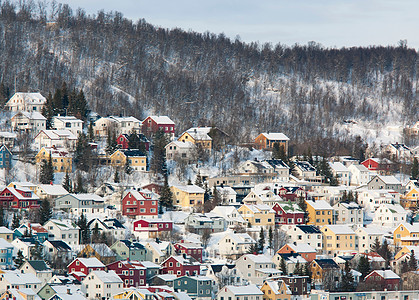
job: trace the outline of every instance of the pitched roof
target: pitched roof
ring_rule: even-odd
[[[311,234],[322,234],[322,232],[316,227],[312,225],[297,225],[295,226],[304,232],[304,233]]]
[[[292,244],[294,243],[291,243],[287,244],[291,249],[297,253],[312,253],[317,251],[307,243],[298,243]]]
[[[306,200],[307,205],[309,205],[315,209],[316,210],[330,210],[334,209],[330,206],[329,202],[328,204],[325,200],[315,200],[317,201],[310,200]]]
[[[338,269],[340,268],[338,264],[332,259],[316,259],[312,262],[315,262],[323,269],[331,268]]]
[[[305,161],[294,161],[295,165],[303,171],[308,172],[315,172],[316,170],[316,168],[312,166],[309,162]]]
[[[267,132],[263,133],[260,133],[267,138],[269,140],[286,140],[286,141],[290,140],[285,134],[281,133],[274,133]]]
[[[112,270],[106,271],[101,271],[95,270],[97,271],[92,271],[96,276],[98,278],[104,283],[123,283],[122,279]]]
[[[82,258],[80,257],[75,259],[78,260],[85,266],[90,268],[99,267],[105,267],[105,265],[95,257],[86,258]]]
[[[349,172],[348,168],[345,166],[340,162],[329,162],[330,169],[331,167],[334,171],[339,172]]]
[[[321,229],[326,228],[330,229],[333,233],[338,234],[355,234],[355,233],[350,226],[346,225],[326,225]]]
[[[373,271],[364,278],[366,279],[374,273],[378,274],[379,275],[385,279],[400,279],[400,277],[395,273],[391,270],[375,270]]]
[[[172,186],[180,190],[184,191],[188,193],[203,193],[206,191],[200,187],[196,185],[174,185]]]
[[[40,260],[34,260],[30,261],[27,261],[27,263],[31,265],[31,267],[37,271],[49,271],[51,270],[50,266],[49,268],[45,262],[46,261]]]
[[[60,240],[50,240],[52,241],[48,241],[53,247],[60,251],[71,251],[71,247],[65,242]]]
[[[251,285],[243,286],[225,286],[224,288],[228,289],[235,295],[263,295],[263,292],[254,284],[249,284]]]
[[[148,117],[152,119],[152,120],[158,124],[168,124],[166,125],[172,124],[170,125],[175,125],[175,124],[169,117],[165,116],[150,116]]]

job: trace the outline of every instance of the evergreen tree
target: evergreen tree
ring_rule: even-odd
[[[16,267],[16,268],[20,268],[23,264],[25,262],[25,258],[21,250],[19,250],[15,259],[14,258],[14,263]]]
[[[151,170],[155,173],[159,173],[163,175],[167,175],[166,159],[165,154],[166,156],[165,146],[167,145],[168,141],[167,142],[167,137],[163,130],[159,130],[155,135],[153,140],[154,144],[153,151],[153,156],[151,162]]]
[[[270,225],[268,233],[269,247],[271,249],[273,249],[273,241],[274,239],[272,227]]]
[[[20,219],[16,213],[13,215],[12,224],[12,229],[15,229],[20,227]]]
[[[248,250],[248,254],[257,254],[257,248],[258,248],[256,244],[251,244]]]
[[[119,183],[120,181],[119,175],[118,168],[115,168],[114,179],[113,179],[115,183]]]
[[[308,276],[309,277],[308,281],[311,282],[311,277],[312,275],[310,267],[310,263],[306,263],[304,266],[303,274],[304,276]]]
[[[193,185],[191,179],[188,179],[187,185]]]
[[[107,134],[107,141],[106,152],[109,156],[110,155],[116,151],[118,146],[117,143],[116,139],[116,135],[115,130],[111,129],[108,129]]]
[[[386,261],[386,267],[388,267],[389,266],[392,254],[389,247],[387,240],[385,239],[383,243],[380,248],[379,252],[378,252]]]
[[[124,169],[124,171],[127,175],[131,175],[133,172],[134,171],[132,167],[131,167],[129,162],[131,161],[127,158],[125,162]]]
[[[98,224],[97,222],[92,230],[92,239],[93,243],[95,243],[99,242],[100,238],[100,230]]]
[[[307,204],[304,198],[305,197],[299,197],[297,203],[300,208],[304,211],[304,221],[305,225],[309,220],[309,217],[307,208]]]
[[[88,131],[88,138],[89,142],[93,142],[95,138],[94,134],[93,123],[94,122],[90,122],[89,124]]]
[[[62,185],[64,189],[70,193],[72,193],[72,185],[68,171],[66,171],[66,176],[65,174],[64,180]]]
[[[355,283],[354,278],[352,274],[350,266],[348,261],[346,261],[345,264],[345,268],[343,272],[342,278],[340,286],[340,290],[346,292],[351,292],[355,290]]]
[[[173,194],[168,184],[168,180],[166,176],[165,179],[164,184],[161,191],[160,200],[160,205],[167,208],[172,208],[173,206]]]
[[[296,275],[302,275],[302,265],[301,267],[298,261],[297,262],[294,269],[293,274]]]
[[[77,168],[79,170],[87,172],[91,170],[95,161],[95,159],[94,154],[86,136],[83,132],[79,133],[74,156],[74,161]]]
[[[42,184],[49,184],[54,181],[54,171],[52,161],[52,154],[50,153],[48,160],[43,160],[41,164],[40,177],[39,179]]]
[[[48,96],[47,96],[45,105],[42,110],[42,114],[46,119],[46,129],[51,129],[52,127],[52,117],[54,116],[54,112],[53,99],[51,94],[50,92]]]
[[[199,187],[203,188],[203,182],[201,174],[200,176],[200,172],[199,169],[195,180],[195,185],[199,186]]]
[[[418,159],[416,158],[414,158],[411,170],[411,179],[415,180],[419,179],[419,166]]]
[[[379,253],[380,251],[381,245],[379,240],[377,236],[374,243],[371,247],[371,251],[374,252]]]
[[[222,201],[221,195],[220,194],[215,185],[214,184],[213,191],[212,200],[212,204],[213,208],[219,205]]]
[[[76,187],[74,189],[74,193],[78,194],[85,193],[87,192],[85,188],[84,187],[83,179],[81,173],[79,172],[77,172],[76,179]]]
[[[401,268],[400,266],[401,270],[400,269],[401,273],[402,274],[406,273],[410,271],[409,269],[409,265],[408,261],[402,261],[401,264]]]
[[[287,267],[284,257],[281,257],[280,265],[280,269],[282,273],[282,275],[288,275]]]
[[[415,257],[414,250],[411,250],[411,252],[410,257],[408,262],[409,270],[412,271],[416,271],[418,267],[417,266],[417,261]]]
[[[51,219],[52,215],[52,209],[49,200],[45,199],[41,202],[40,210],[39,210],[41,225],[44,225],[47,221]]]
[[[80,242],[81,244],[85,244],[89,243],[90,237],[90,231],[87,220],[84,215],[85,214],[82,214],[77,223],[80,229],[79,228],[80,233],[79,234]]]
[[[5,218],[3,206],[0,206],[0,226],[5,226]]]
[[[370,272],[370,264],[368,258],[367,258],[363,255],[362,255],[359,260],[358,265],[358,271],[362,274],[360,279],[363,280],[367,274],[368,275]]]
[[[34,247],[31,248],[30,252],[31,260],[44,260],[43,249],[43,245],[41,243],[37,242],[36,242]]]
[[[273,159],[279,159],[285,162],[289,161],[288,160],[285,150],[284,146],[283,146],[278,143],[274,143],[273,147],[272,156]]]
[[[265,242],[265,236],[263,227],[261,227],[259,235],[258,246],[258,252],[263,253]]]

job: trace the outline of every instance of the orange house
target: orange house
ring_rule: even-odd
[[[393,232],[393,241],[396,246],[418,246],[419,244],[419,223],[415,223],[411,224],[407,223],[401,223]]]
[[[411,209],[416,209],[417,205],[418,207],[419,197],[419,189],[417,188],[412,188],[408,193],[400,197],[400,203],[404,209],[405,208],[406,210]]]
[[[284,134],[282,133],[271,133],[267,132],[269,133],[262,133],[257,136],[255,140],[255,147],[258,149],[272,149],[275,143],[279,143],[279,146],[283,146],[286,154],[288,154],[288,144],[290,139]]]
[[[306,261],[310,262],[314,260],[316,257],[316,250],[306,243],[298,243],[294,244],[287,244],[285,245],[277,251],[278,254],[295,253],[296,253],[303,257]]]

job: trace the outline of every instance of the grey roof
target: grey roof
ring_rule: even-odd
[[[37,271],[45,271],[52,270],[46,265],[45,261],[41,260],[35,260],[31,261],[27,261],[32,267],[34,269]]]

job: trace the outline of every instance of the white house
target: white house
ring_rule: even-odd
[[[219,290],[216,296],[216,300],[225,300],[229,299],[240,300],[262,300],[263,298],[264,293],[254,284],[249,284],[251,285],[241,286],[233,286],[229,285],[224,287]]]
[[[45,261],[41,260],[28,260],[30,261],[25,261],[21,267],[19,269],[21,273],[26,274],[31,274],[35,275],[38,279],[42,281],[42,285],[46,283],[51,279],[53,275],[52,273],[52,269],[46,265]]]
[[[216,187],[217,191],[220,196],[222,200],[223,205],[240,205],[240,202],[237,202],[236,197],[237,199],[237,192],[232,188],[228,186],[218,186],[220,187]]]
[[[316,226],[310,225],[283,225],[281,228],[287,233],[291,241],[299,243],[305,243],[316,249],[318,251],[323,251],[323,237],[322,233]]]
[[[104,232],[108,235],[109,235],[113,236],[116,240],[122,240],[126,238],[128,232],[129,233],[126,228],[122,224],[119,220],[113,218],[111,219],[104,219],[102,220],[98,218],[95,218],[90,221],[89,221],[88,225],[91,231],[96,227],[96,223],[100,232]]]
[[[353,164],[348,167],[348,169],[350,172],[350,184],[356,186],[365,185],[369,182],[370,178],[370,172],[364,165],[360,164]]]
[[[31,249],[35,247],[36,246],[33,239],[31,238],[15,238],[11,243],[17,251],[21,251],[23,255],[26,259],[31,259]]]
[[[295,161],[295,167],[294,169],[296,173],[299,178],[304,180],[311,181],[319,182],[321,181],[321,177],[316,175],[316,168],[312,166],[309,162],[305,161]]]
[[[76,137],[83,131],[83,121],[73,116],[63,116],[57,115],[59,116],[54,116],[52,119],[52,125],[53,129],[58,130],[68,130],[73,133]]]
[[[400,204],[400,193],[393,190],[386,190],[382,189],[378,190],[371,190],[363,188],[357,190],[358,194],[358,203],[362,206],[367,210],[373,212],[382,204]]]
[[[382,189],[389,190],[393,190],[400,193],[403,193],[404,191],[403,187],[401,183],[398,179],[393,176],[375,175],[375,176],[371,178],[367,185],[368,189],[375,190]]]
[[[183,160],[188,162],[192,162],[196,146],[191,142],[173,141],[171,142],[165,146],[166,154],[166,158],[169,160]]]
[[[42,130],[35,136],[34,141],[34,145],[39,151],[43,147],[65,148],[71,151],[75,149],[77,138],[71,131],[67,130]]]
[[[14,271],[4,270],[0,275],[0,294],[12,288],[19,289],[23,289],[28,288],[32,289],[35,293],[39,292],[42,286],[42,281],[33,274],[29,273],[26,274],[19,271]]]
[[[407,218],[407,212],[401,205],[397,204],[381,204],[377,209],[374,214],[373,223],[378,226],[394,228],[402,222],[406,222]]]
[[[122,117],[110,116],[108,117],[103,117],[95,121],[93,127],[94,132],[96,136],[104,137],[108,135],[108,130],[115,130],[116,135],[123,134],[129,134],[133,132],[139,133],[140,129],[140,121],[134,117]]]
[[[46,98],[39,93],[32,93],[16,92],[5,105],[6,109],[10,111],[14,111],[37,112],[41,112],[43,107],[46,103]]]
[[[379,242],[381,243],[385,233],[384,231],[377,227],[372,225],[371,225],[364,227],[360,227],[355,230],[355,232],[358,237],[358,249],[359,253],[366,253],[371,251],[371,248],[375,242],[375,241],[378,237]]]
[[[362,225],[363,223],[363,208],[356,203],[355,202],[347,203],[343,202],[339,202],[333,206],[334,211],[336,215],[335,222],[337,224],[349,224]]]
[[[74,245],[79,245],[79,228],[76,224],[72,224],[70,220],[65,220],[59,221],[61,220],[50,219],[44,226],[48,231],[50,233],[54,235],[54,239],[63,241],[67,243],[71,247],[76,246]]]
[[[93,271],[86,276],[82,282],[82,291],[88,299],[110,299],[115,294],[123,292],[123,282],[121,278],[112,270],[108,271]]]
[[[237,226],[246,227],[247,227],[247,222],[237,210],[234,206],[216,206],[211,212],[211,213],[219,216],[224,218],[227,222],[227,226],[230,228],[233,228]]]
[[[52,199],[68,194],[68,192],[62,185],[58,184],[38,184],[35,189],[35,194],[41,199]]]
[[[245,204],[252,204],[254,205],[259,204],[263,204],[271,206],[273,206],[277,203],[279,203],[283,201],[283,200],[280,196],[276,195],[273,191],[269,190],[259,190],[255,188],[252,188],[250,192],[243,200],[244,205]]]
[[[340,162],[329,162],[329,165],[332,171],[332,174],[336,177],[339,183],[339,184],[347,186],[351,185],[350,184],[350,172],[347,167]]]
[[[255,244],[256,242],[249,234],[245,233],[240,233],[228,232],[222,237],[218,243],[218,248],[219,254],[223,257],[236,258],[248,252],[251,246]]]
[[[12,129],[15,131],[19,131],[28,133],[34,136],[43,130],[46,130],[46,119],[41,113],[37,112],[33,112],[19,111],[10,119]]]
[[[271,258],[262,254],[258,255],[250,254],[245,254],[236,260],[236,267],[241,273],[243,278],[254,284],[262,284],[264,280],[269,276],[269,272],[276,273],[278,272],[275,265],[271,260]],[[258,270],[263,270],[266,275],[267,276],[263,276]]]

